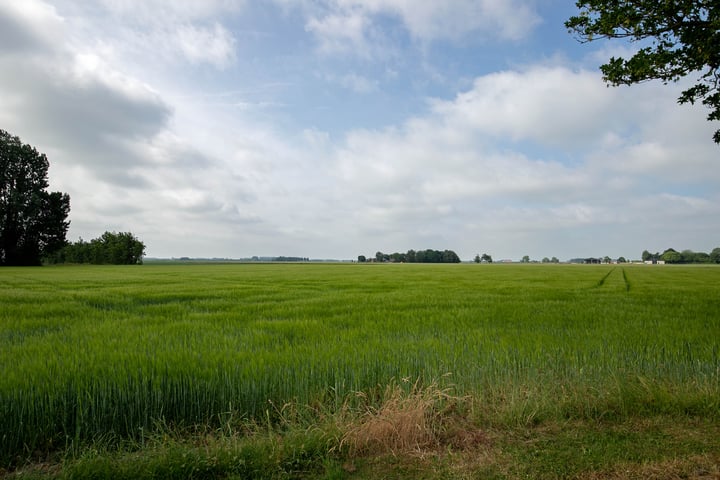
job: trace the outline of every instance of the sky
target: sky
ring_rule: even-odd
[[[345,259],[418,249],[454,250],[464,261],[486,252],[496,259],[604,256],[639,259],[643,250],[688,249],[707,252],[720,245],[720,149],[711,139],[719,123],[707,121],[703,106],[677,105],[677,96],[697,78],[667,85],[657,82],[609,89],[597,68],[611,57],[631,54],[638,45],[619,41],[578,42],[563,25],[578,10],[570,0],[0,0],[0,127],[48,155],[50,188],[71,196],[69,240],[96,238],[106,231],[131,232],[145,243],[148,257],[209,257],[292,256]]]

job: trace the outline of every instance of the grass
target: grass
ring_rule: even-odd
[[[506,265],[147,265],[139,267],[54,267],[0,270],[0,468],[24,477],[207,478],[478,478],[622,478],[622,471],[641,479],[656,470],[697,479],[718,473],[720,427],[720,268],[709,267]]]

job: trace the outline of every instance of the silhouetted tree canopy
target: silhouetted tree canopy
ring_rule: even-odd
[[[642,260],[648,262],[664,261],[666,263],[689,264],[720,263],[720,247],[713,249],[710,253],[702,252],[697,252],[687,249],[680,252],[672,248],[666,249],[662,254],[658,253],[652,254],[646,250],[642,252]]]
[[[142,264],[146,246],[130,232],[106,232],[98,238],[86,243],[82,238],[77,242],[69,244],[47,260],[52,263],[72,263],[81,264],[85,263],[96,264],[106,264],[125,265]]]
[[[70,208],[70,199],[66,193],[47,191],[49,162],[46,156],[27,144],[23,144],[19,138],[0,129],[0,265],[40,265],[43,258],[53,254],[66,245],[66,235],[69,225],[67,218]]]
[[[429,249],[416,251],[411,249],[406,253],[400,253],[396,252],[391,254],[387,254],[377,251],[374,258],[376,262],[417,263],[460,263],[461,261],[457,254],[451,250],[446,250],[442,251]]]
[[[628,39],[641,42],[641,48],[629,59],[611,57],[608,62],[600,67],[606,82],[614,86],[633,84],[655,79],[665,82],[675,82],[689,75],[698,75],[695,85],[683,92],[678,102],[694,104],[697,100],[710,109],[708,120],[720,120],[720,2],[716,0],[580,0],[575,3],[580,10],[579,15],[571,17],[565,24],[568,29],[576,34],[581,41],[588,42],[600,39]],[[720,129],[713,136],[715,143],[720,143]]]

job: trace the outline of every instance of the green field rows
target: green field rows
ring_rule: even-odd
[[[318,404],[332,411],[352,398],[355,391],[367,392],[402,378],[452,385],[456,393],[473,395],[485,407],[482,413],[487,423],[540,421],[544,418],[586,419],[661,414],[691,415],[720,419],[720,267],[524,265],[321,265],[151,265],[128,267],[53,267],[0,270],[0,465],[11,465],[34,454],[94,440],[138,438],[158,425],[216,425],[233,416],[249,418],[273,415],[270,403]]]

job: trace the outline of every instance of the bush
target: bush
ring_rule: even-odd
[[[80,238],[79,242],[71,243],[47,260],[50,263],[78,263],[129,265],[142,264],[146,246],[130,232],[106,232],[100,237],[87,242]]]

